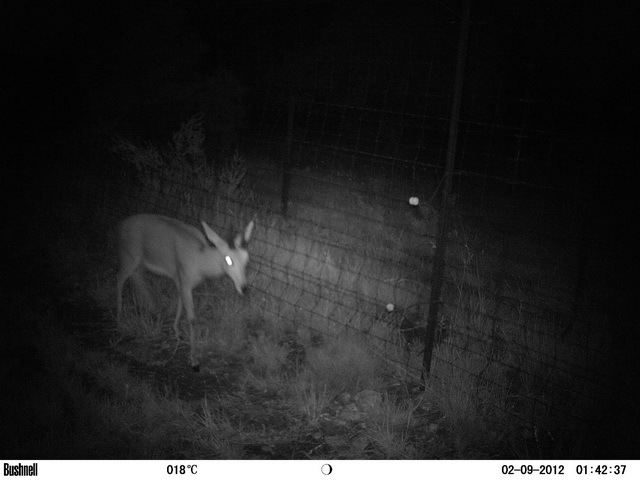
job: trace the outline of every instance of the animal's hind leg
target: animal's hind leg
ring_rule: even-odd
[[[151,312],[156,318],[157,312],[156,303],[148,287],[141,269],[137,269],[130,277],[135,288],[135,292],[143,307]]]
[[[122,300],[124,283],[133,275],[137,267],[136,262],[129,262],[126,258],[122,258],[120,268],[117,274],[117,317],[118,321],[121,318],[123,306],[123,298]]]
[[[182,296],[182,292],[179,292],[178,299],[177,311],[173,326],[174,331],[176,339],[176,340],[180,340],[181,337],[180,332],[179,325],[179,321],[182,310],[183,305]]]

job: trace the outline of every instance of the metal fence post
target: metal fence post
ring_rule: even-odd
[[[451,207],[450,196],[453,170],[456,152],[459,117],[467,49],[467,42],[470,17],[470,0],[465,0],[463,4],[463,11],[460,29],[456,71],[450,120],[446,167],[442,195],[442,206],[438,222],[437,243],[432,281],[432,286],[424,342],[422,380],[422,388],[424,389],[431,372],[431,363],[434,345],[437,320],[443,281],[446,250],[447,228]]]
[[[282,170],[281,210],[282,216],[287,216],[290,190],[292,157],[292,143],[295,107],[295,98],[292,93],[289,99],[288,110],[287,135],[286,146],[286,151],[283,159]]]

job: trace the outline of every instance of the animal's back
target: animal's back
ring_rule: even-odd
[[[155,273],[175,277],[177,266],[177,257],[188,252],[199,252],[206,244],[205,237],[198,229],[166,216],[150,214],[139,214],[127,218],[120,223],[118,239],[121,258],[127,257],[137,264],[142,263],[146,268]]]

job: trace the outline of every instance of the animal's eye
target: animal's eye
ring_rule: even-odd
[[[230,256],[225,256],[225,260],[228,266],[232,266],[233,265],[233,261]]]

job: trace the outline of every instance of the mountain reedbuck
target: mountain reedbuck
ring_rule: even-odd
[[[247,225],[243,235],[239,234],[235,237],[233,249],[203,221],[201,222],[204,233],[197,228],[165,216],[149,214],[139,214],[127,218],[119,224],[117,240],[120,260],[120,267],[117,277],[117,298],[118,320],[122,313],[122,292],[125,281],[133,275],[141,275],[140,266],[151,272],[170,278],[174,281],[178,291],[177,311],[173,326],[176,338],[180,339],[179,321],[183,306],[189,323],[190,358],[193,371],[199,371],[199,356],[195,352],[195,338],[194,325],[195,315],[192,290],[207,278],[218,278],[226,275],[231,278],[238,293],[243,294],[246,286],[245,270],[249,255],[245,247],[251,236],[254,225],[253,220]]]

